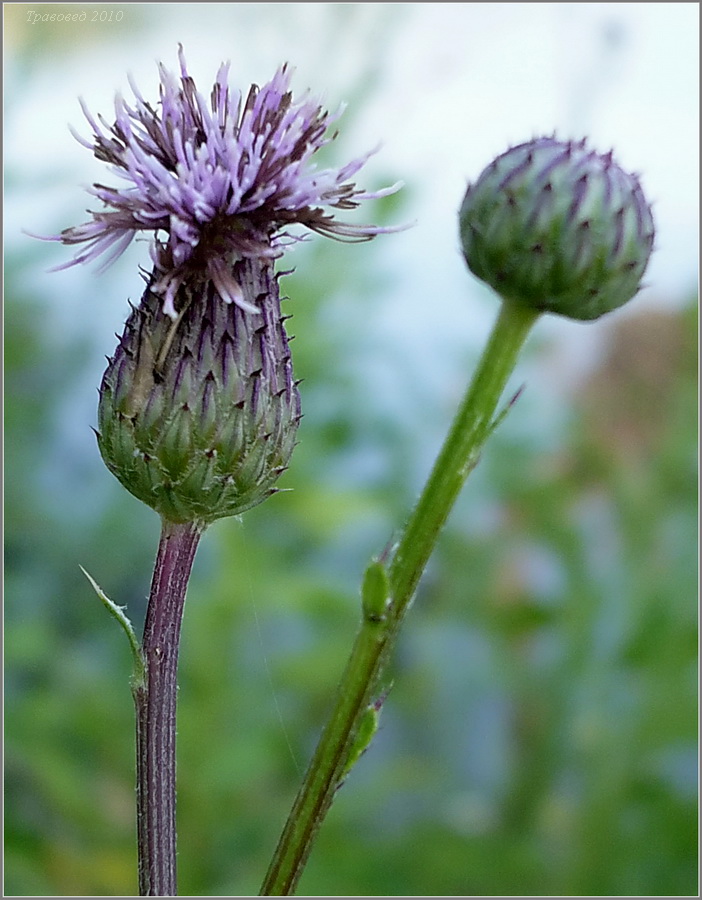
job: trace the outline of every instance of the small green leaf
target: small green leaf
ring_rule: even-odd
[[[382,702],[374,702],[368,706],[362,715],[354,738],[348,753],[347,759],[338,782],[339,787],[343,784],[352,769],[368,748],[378,729]]]
[[[145,686],[145,665],[141,648],[130,620],[126,615],[123,607],[119,607],[109,598],[85,569],[80,565],[81,570],[108,611],[120,624],[128,638],[134,661],[133,678],[132,682],[134,690]]]
[[[377,623],[384,621],[390,600],[390,588],[388,575],[385,565],[379,560],[373,560],[365,571],[362,588],[362,598],[363,614],[366,621]]]

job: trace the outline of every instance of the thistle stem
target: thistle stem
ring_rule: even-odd
[[[401,625],[446,519],[469,473],[477,462],[480,449],[496,425],[495,412],[504,388],[538,313],[505,300],[488,343],[425,487],[406,524],[388,570],[390,601],[382,620],[364,614],[347,666],[338,689],[334,708],[322,735],[278,844],[259,895],[285,896],[293,893],[305,866],[313,841],[343,779],[361,718],[372,701]]]
[[[389,573],[396,621],[399,625],[411,601],[420,578],[428,562],[440,532],[470,472],[476,465],[483,446],[496,425],[495,412],[506,383],[514,368],[520,351],[539,313],[529,308],[504,300],[486,347],[425,487],[406,525],[391,564]]]
[[[137,820],[139,896],[176,896],[176,832],[175,809],[176,777],[176,716],[177,670],[180,630],[188,581],[202,528],[192,523],[176,524],[163,520],[161,535],[152,581],[142,642],[145,676],[143,683],[136,683],[133,691],[136,710]]]

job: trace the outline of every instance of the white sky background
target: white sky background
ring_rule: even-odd
[[[190,71],[207,94],[220,61],[232,60],[231,82],[245,90],[250,82],[265,82],[284,59],[296,67],[292,86],[297,95],[309,87],[332,109],[345,99],[355,101],[340,122],[339,152],[344,161],[382,142],[382,148],[356,179],[363,187],[402,179],[408,187],[404,218],[418,221],[410,231],[381,238],[384,279],[382,302],[370,324],[377,339],[426,370],[427,386],[451,383],[445,402],[451,406],[463,385],[453,385],[459,363],[483,341],[498,304],[467,272],[458,251],[457,212],[467,183],[510,144],[555,131],[561,138],[588,136],[599,151],[615,150],[615,158],[626,168],[639,172],[656,217],[657,248],[645,280],[650,285],[630,307],[586,326],[548,317],[536,326],[551,349],[534,377],[554,401],[588,368],[613,321],[635,307],[681,304],[696,289],[698,240],[698,6],[690,3],[433,3],[406,4],[246,3],[234,4],[16,5],[10,21],[6,3],[5,120],[5,250],[22,250],[27,241],[20,228],[48,234],[85,220],[90,199],[78,186],[105,177],[104,168],[68,134],[67,122],[89,135],[76,98],[82,94],[91,110],[109,117],[116,89],[131,97],[125,73],[131,70],[144,96],[157,98],[156,59],[175,70],[177,42],[184,43]],[[107,277],[79,267],[57,274],[33,273],[38,293],[57,298],[56,331],[92,328],[106,353],[126,314],[125,297],[137,298],[136,264],[148,260],[145,247],[133,246]],[[16,48],[53,23],[28,24],[17,12],[123,10],[122,23],[78,23],[61,26],[72,48],[39,53],[20,71]],[[70,248],[45,243],[46,268],[69,259]],[[349,266],[362,265],[364,246],[347,248]],[[390,365],[378,360],[378,377],[386,376],[392,394]],[[362,75],[370,76],[359,99],[353,87]],[[372,201],[359,217],[372,221]],[[304,247],[294,262],[303,264]]]

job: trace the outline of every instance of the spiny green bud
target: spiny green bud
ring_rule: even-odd
[[[163,312],[163,298],[148,285],[139,307],[134,308],[102,380],[98,416],[98,443],[104,462],[126,489],[173,523],[195,521],[205,525],[217,519],[238,514],[261,502],[276,489],[272,487],[289,462],[300,417],[299,393],[293,380],[290,353],[280,308],[278,280],[269,261],[248,258],[236,264],[236,278],[249,303],[258,308],[257,313],[235,303],[224,301],[210,280],[183,283],[176,297],[177,319]]]
[[[461,240],[465,259],[472,272],[506,299],[535,310],[551,312],[578,320],[593,320],[627,302],[637,293],[653,247],[654,229],[652,214],[637,177],[622,170],[609,153],[600,155],[586,147],[586,142],[562,142],[553,137],[542,137],[514,147],[495,159],[467,190],[459,215]]]

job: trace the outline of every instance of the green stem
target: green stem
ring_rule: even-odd
[[[495,426],[495,412],[506,383],[515,366],[518,355],[539,313],[504,300],[501,310],[481,359],[427,483],[406,525],[390,569],[390,580],[394,604],[400,607],[399,620],[409,604],[441,530],[468,475],[477,463],[483,445]]]
[[[477,462],[480,450],[497,423],[495,412],[504,388],[538,313],[504,301],[487,346],[426,485],[405,527],[387,572],[389,601],[382,615],[372,614],[365,602],[363,619],[337,693],[334,709],[326,726],[282,834],[260,894],[281,896],[293,893],[303,870],[316,834],[348,769],[349,758],[355,753],[354,741],[361,719],[368,709],[406,613],[442,528],[469,473]]]
[[[296,798],[260,895],[287,895],[292,893],[304,867],[317,831],[323,820],[343,779],[344,766],[354,737],[355,725],[368,704],[369,687],[374,683],[374,675],[387,638],[387,630],[383,624],[364,620],[358,633],[341,683],[345,691],[339,691],[335,707],[328,721],[306,774],[303,786]]]

